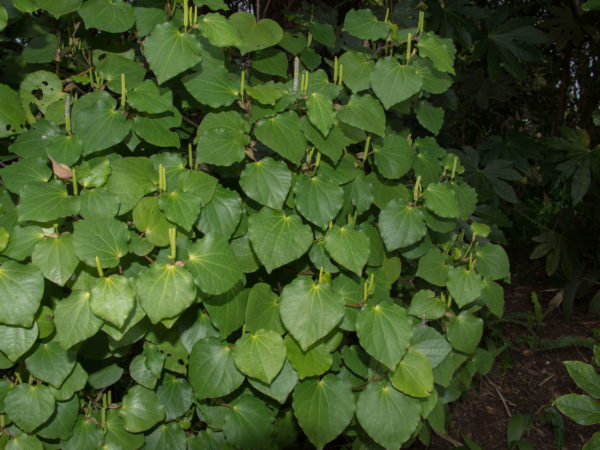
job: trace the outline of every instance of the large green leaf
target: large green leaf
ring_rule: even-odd
[[[270,383],[266,383],[263,381],[256,379],[248,379],[251,386],[260,392],[274,399],[283,405],[298,382],[298,375],[288,360],[286,360],[281,370]]]
[[[21,101],[19,95],[9,87],[3,84],[0,84],[0,138],[4,138],[15,134],[19,134],[25,132],[26,114],[21,104]]]
[[[188,259],[185,267],[193,275],[195,284],[204,292],[211,295],[222,294],[230,289],[242,278],[243,274],[236,257],[225,237],[216,233],[208,233],[201,239],[196,241],[188,250]]]
[[[122,0],[88,0],[79,8],[78,12],[84,21],[86,28],[96,28],[100,30],[115,33],[121,33],[127,31],[134,25],[135,19],[133,12],[133,7],[128,3]]]
[[[442,72],[455,73],[453,67],[456,50],[451,39],[445,39],[438,36],[431,32],[422,33],[417,44],[418,49],[421,56],[428,58],[432,61],[435,68]]]
[[[222,342],[217,338],[211,337],[200,340],[195,344],[191,352],[189,360],[189,374],[190,382],[198,399],[222,397],[232,392],[240,386],[245,378],[243,374],[239,372],[234,363],[232,351],[227,342]]]
[[[223,235],[229,237],[233,234],[239,223],[242,212],[242,200],[238,193],[229,189],[223,187],[217,183],[212,199],[202,209],[200,218],[196,225],[198,229],[204,233],[215,232]]]
[[[150,68],[157,77],[158,84],[161,84],[177,75],[194,66],[200,62],[202,57],[202,47],[198,39],[193,34],[179,31],[177,27],[171,22],[165,22],[156,26],[150,35],[144,40],[144,54],[149,64]]]
[[[198,196],[195,192],[189,191],[182,191],[178,189],[170,192],[166,192],[161,195],[158,201],[158,205],[168,220],[176,224],[189,231],[197,220],[202,206],[202,198]]]
[[[225,338],[243,326],[250,289],[243,289],[243,284],[241,280],[234,288],[221,295],[209,297],[204,300],[204,305],[210,315],[212,322],[217,328],[221,337]]]
[[[562,361],[573,380],[574,380],[578,387],[586,392],[596,399],[600,399],[600,376],[592,365],[579,361]]]
[[[25,361],[27,369],[35,378],[48,383],[58,389],[76,366],[75,353],[66,351],[61,346],[57,340],[45,343],[40,343]]]
[[[32,259],[32,263],[41,271],[45,278],[61,286],[63,286],[75,270],[79,261],[75,254],[72,234],[64,234],[57,238],[47,238],[37,243],[33,250]]]
[[[373,90],[382,103],[386,110],[396,104],[407,100],[420,91],[422,84],[421,78],[417,74],[413,65],[401,65],[394,56],[378,60],[370,77],[370,84]]]
[[[369,239],[361,230],[355,229],[349,225],[341,227],[336,225],[327,231],[325,238],[325,247],[334,260],[355,273],[360,276],[370,254]]]
[[[404,393],[414,397],[426,397],[430,395],[433,389],[434,383],[433,373],[429,359],[422,353],[410,347],[394,372],[390,375],[390,381],[395,388]]]
[[[257,283],[253,285],[249,295],[245,318],[245,322],[246,330],[250,332],[254,332],[260,329],[271,330],[281,335],[284,331],[280,318],[279,307],[279,296],[271,290],[271,287],[265,283]]]
[[[137,204],[133,211],[133,220],[137,229],[144,234],[148,241],[157,246],[165,246],[169,244],[169,229],[173,226],[167,220],[165,216],[162,212],[159,206],[159,199],[156,197],[145,197]],[[170,194],[162,194],[166,196]]]
[[[125,86],[128,92],[142,83],[144,79],[146,71],[143,66],[121,55],[108,54],[96,64],[96,69],[103,77],[106,82],[109,89],[115,93],[120,94],[122,86],[122,76],[125,76]]]
[[[407,396],[397,391],[388,383],[384,381],[370,383],[360,394],[357,402],[356,415],[359,422],[362,427],[374,441],[386,448],[391,449],[399,448],[408,440],[419,423],[421,408],[418,400]]]
[[[453,297],[456,303],[461,307],[475,300],[481,296],[484,286],[482,277],[475,270],[470,269],[463,265],[464,266],[452,267],[448,268],[448,278],[446,284],[449,292]]]
[[[166,373],[163,378],[161,384],[156,391],[157,396],[165,408],[166,420],[170,420],[177,419],[188,411],[192,404],[193,392],[192,388],[185,378],[179,377]]]
[[[64,443],[63,448],[65,450],[78,450],[82,449],[89,450],[101,447],[103,436],[102,428],[97,426],[92,420],[90,420],[82,414],[79,416],[74,428],[72,436]]]
[[[47,183],[38,181],[32,181],[25,184],[21,191],[19,213],[19,221],[25,221],[29,220],[41,222],[46,222],[77,214],[80,208],[80,198],[69,196],[62,182],[54,180]]]
[[[194,303],[196,294],[192,275],[182,267],[161,263],[156,263],[149,269],[141,273],[136,280],[136,292],[142,307],[152,322],[157,323],[164,319],[168,319],[176,317]]]
[[[373,306],[369,305],[363,308],[356,318],[356,330],[361,345],[369,354],[392,370],[394,370],[404,355],[409,345],[413,333],[410,320],[404,308],[389,302],[385,301]]]
[[[299,378],[303,379],[317,375],[321,375],[329,370],[333,362],[333,356],[329,349],[324,341],[327,338],[322,338],[312,345],[304,352],[297,341],[289,334],[284,339],[287,356],[291,364],[296,371]]]
[[[244,334],[241,338],[237,340],[233,352],[233,357],[236,365],[241,372],[250,377],[256,378],[266,383],[270,383],[281,370],[286,358],[286,349],[283,340],[279,334],[271,330],[266,330],[262,329],[255,332]]]
[[[269,157],[266,157],[254,163],[247,164],[240,176],[240,186],[249,197],[265,206],[269,207],[276,210],[281,210],[292,183],[292,175],[286,165],[283,161],[277,161]]]
[[[25,265],[12,261],[7,261],[0,266],[0,324],[18,326],[29,328],[32,326],[35,314],[39,308],[44,289],[44,279],[38,270],[33,265]]]
[[[54,321],[59,342],[66,349],[95,335],[104,322],[93,314],[90,305],[90,292],[83,290],[74,290],[68,298],[60,301],[55,308],[54,313]]]
[[[443,124],[444,118],[444,113],[443,109],[439,107],[435,107],[425,100],[420,100],[416,106],[416,116],[420,124],[434,135],[438,134]]]
[[[288,111],[270,118],[258,120],[254,131],[257,138],[263,143],[271,148],[281,156],[296,164],[299,164],[306,151],[308,146],[303,134],[300,130],[300,120],[296,112],[292,111]]]
[[[428,252],[419,259],[416,275],[421,278],[434,285],[442,287],[446,285],[448,272],[448,259],[437,247],[433,246],[428,251]]]
[[[178,114],[175,115],[165,115],[161,117],[150,117],[139,115],[134,118],[133,125],[133,129],[140,138],[153,145],[161,147],[180,147],[179,135],[170,129],[181,125],[181,116]]]
[[[57,19],[61,16],[77,10],[81,6],[82,0],[59,0],[61,1],[53,0],[33,0],[36,6],[47,11]]]
[[[352,9],[345,15],[344,24],[342,30],[347,32],[361,39],[376,40],[385,38],[387,36],[390,29],[388,23],[378,21],[376,17],[370,9],[364,9],[356,10]]]
[[[434,212],[438,216],[444,218],[458,218],[460,214],[457,200],[455,192],[446,184],[438,183],[430,183],[424,191],[423,196],[425,200],[427,208]]]
[[[172,109],[172,102],[168,99],[173,95],[163,94],[162,96],[158,87],[154,81],[150,80],[146,80],[141,83],[136,85],[132,90],[128,90],[127,96],[127,100],[130,106],[139,111],[140,111],[152,114],[158,114],[166,112]]]
[[[123,398],[122,406],[120,410],[120,414],[124,420],[124,426],[125,430],[134,433],[142,432],[151,428],[157,423],[165,418],[164,408],[156,396],[154,392],[141,386],[132,386]]]
[[[55,400],[50,391],[50,388],[41,384],[33,386],[29,384],[23,383],[8,391],[3,401],[4,407],[4,411],[9,419],[25,432],[30,433],[52,416],[55,409]]]
[[[124,325],[135,305],[135,292],[131,286],[128,278],[118,275],[111,275],[110,277],[102,278],[96,281],[92,287],[90,305],[93,313],[100,318],[111,323],[120,329]]]
[[[314,378],[303,381],[295,388],[293,396],[293,404],[294,414],[298,420],[299,424],[309,439],[318,449],[322,449],[324,445],[336,438],[348,425],[353,417],[356,407],[355,400],[350,384],[337,378],[331,373],[319,380]]]
[[[474,352],[481,339],[483,332],[483,320],[477,317],[469,311],[462,311],[460,314],[453,317],[447,327],[447,338],[454,348],[463,352],[468,353]]]
[[[4,184],[8,190],[14,193],[19,194],[23,186],[27,183],[32,181],[43,182],[47,182],[52,175],[52,171],[48,166],[48,159],[40,157],[33,157],[10,164],[0,170],[0,175]]]
[[[126,224],[114,218],[101,218],[96,219],[86,219],[78,221],[74,225],[73,242],[76,254],[78,258],[90,266],[96,267],[96,258],[97,256],[102,267],[115,267],[120,263],[120,258],[126,255],[128,251],[128,242],[130,238],[129,232]]]
[[[296,205],[299,212],[308,220],[323,229],[327,227],[328,223],[336,217],[342,207],[343,201],[343,189],[335,184],[321,177],[317,176],[311,177],[302,175],[296,183],[294,189]]]
[[[124,214],[132,209],[144,195],[155,190],[158,183],[158,175],[150,159],[142,157],[128,157],[111,161],[111,174],[107,184],[107,189],[118,196],[121,204],[120,205],[119,214]]]
[[[346,104],[338,111],[337,116],[338,119],[348,124],[365,131],[374,133],[382,137],[385,132],[386,118],[384,110],[380,103],[370,95],[366,94],[361,96],[354,94],[350,98]]]
[[[587,395],[575,394],[567,394],[557,398],[554,403],[560,411],[580,425],[592,425],[600,423],[600,403]]]
[[[373,145],[375,164],[380,174],[389,179],[397,179],[409,172],[413,164],[415,155],[407,139],[399,135],[392,134],[385,137],[382,146]]]
[[[72,434],[79,415],[79,399],[74,395],[70,400],[62,402],[56,402],[56,408],[54,413],[49,420],[35,433],[39,436],[45,439],[68,439]]]
[[[198,21],[198,26],[201,32],[209,41],[213,45],[220,47],[225,47],[234,46],[239,47],[243,41],[241,36],[237,29],[221,14],[217,13],[209,13],[200,17]]]
[[[266,447],[272,443],[273,425],[275,418],[275,412],[257,397],[249,395],[244,395],[233,401],[231,407],[226,409],[224,418],[223,429],[224,435],[228,441],[239,448],[252,449],[261,449]]]
[[[36,341],[39,333],[37,324],[35,321],[32,326],[28,328],[18,327],[19,326],[0,325],[0,351],[12,361],[16,361],[31,348]]]
[[[73,105],[72,114],[73,132],[84,142],[84,155],[90,154],[116,145],[123,141],[130,132],[130,124],[123,112],[116,109],[117,103],[115,99],[106,91],[96,91],[83,96]]]
[[[328,136],[330,130],[334,123],[335,117],[335,113],[333,109],[333,102],[325,95],[319,92],[313,92],[308,97],[306,103],[308,118],[317,129],[326,137]]]
[[[263,208],[259,213],[250,216],[248,223],[248,230],[253,249],[259,259],[263,264],[268,273],[298,258],[307,252],[312,243],[313,237],[312,230],[308,225],[304,225],[299,217],[295,215],[290,215],[267,208]]]
[[[488,244],[477,246],[475,250],[475,266],[478,272],[485,277],[492,280],[495,280],[508,277],[510,275],[509,266],[509,258],[505,251],[501,246],[489,243]]]
[[[393,200],[386,205],[379,215],[379,230],[388,251],[396,250],[401,247],[406,247],[416,243],[424,237],[427,233],[427,228],[424,221],[423,212],[415,207],[408,205],[405,201],[397,200]]]
[[[198,136],[196,158],[197,162],[217,165],[222,166],[228,166],[241,161],[245,158],[245,151],[246,147],[250,142],[250,137],[246,134],[228,129],[224,129],[215,128],[206,131]]]
[[[353,93],[370,88],[370,77],[376,62],[369,59],[369,55],[352,51],[347,51],[339,59],[339,64],[343,66],[343,83],[351,89]]]
[[[181,450],[187,450],[187,440],[186,433],[180,425],[174,422],[169,423],[160,425],[153,430],[150,434],[146,435],[145,440],[145,449],[150,450],[160,450],[164,449]]]
[[[231,105],[235,100],[239,98],[240,80],[238,76],[234,76],[227,71],[223,66],[216,66],[207,65],[198,72],[184,78],[183,83],[185,87],[196,100],[213,108]]]
[[[254,16],[247,12],[237,12],[230,16],[228,20],[235,29],[237,29],[242,38],[241,42],[237,45],[243,55],[250,52],[255,51],[274,46],[283,38],[283,31],[279,25],[274,21],[270,19],[263,19],[257,22]]]
[[[301,277],[296,279],[291,283],[285,286],[281,294],[280,311],[282,321],[284,325],[298,342],[304,351],[312,344],[327,334],[339,323],[343,316],[345,303],[343,297],[338,296],[328,284],[318,284],[309,279]]]

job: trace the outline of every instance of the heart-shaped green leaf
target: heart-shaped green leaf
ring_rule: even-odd
[[[177,27],[171,22],[165,22],[156,26],[150,35],[144,40],[144,54],[148,62],[150,67],[156,76],[158,84],[161,84],[177,75],[194,66],[200,62],[202,58],[202,47],[198,39],[193,34],[179,31]]]
[[[375,164],[380,174],[389,179],[398,179],[405,175],[412,167],[415,155],[407,139],[399,135],[392,134],[385,137],[382,146],[373,146]]]
[[[420,100],[416,106],[416,115],[418,120],[421,125],[435,135],[438,134],[443,124],[444,118],[444,113],[443,109],[439,107],[435,107],[425,100]]]
[[[78,343],[83,341],[96,334],[104,322],[93,314],[90,305],[90,292],[83,290],[74,290],[68,298],[60,301],[57,305],[54,311],[54,318],[58,339],[63,348],[67,349]]]
[[[404,393],[414,397],[428,397],[433,389],[433,373],[429,359],[422,353],[410,347],[404,357],[390,377],[390,381],[395,388]]]
[[[317,176],[312,177],[306,176],[301,176],[295,184],[294,191],[296,198],[296,206],[299,212],[308,220],[323,229],[327,227],[328,223],[336,217],[342,207],[343,189],[335,184],[321,177]]]
[[[285,286],[281,294],[280,311],[282,322],[301,346],[302,350],[306,351],[310,345],[327,334],[339,323],[343,316],[345,303],[343,298],[337,295],[328,284],[317,284],[306,278],[302,277]]]
[[[132,209],[144,195],[155,190],[158,183],[158,175],[150,159],[142,157],[128,157],[111,161],[111,174],[107,184],[107,189],[118,196],[121,202],[119,214],[124,214]]]
[[[336,225],[327,231],[325,238],[325,247],[334,260],[343,266],[349,269],[360,276],[370,254],[369,239],[363,232],[348,225],[341,227]]]
[[[124,428],[128,431],[134,433],[145,431],[153,427],[157,423],[165,418],[164,408],[156,396],[154,392],[141,386],[132,386],[123,398],[122,406],[120,412],[125,424]]]
[[[29,384],[23,383],[8,391],[3,401],[4,407],[4,411],[9,419],[25,432],[30,433],[39,426],[51,417],[55,409],[55,400],[50,391],[50,388],[42,384],[33,386]]]
[[[333,126],[335,118],[335,113],[333,109],[333,102],[326,96],[318,92],[313,92],[308,97],[306,104],[308,117],[315,127],[317,127],[323,136],[327,137],[332,126]]]
[[[350,98],[346,104],[337,112],[337,118],[346,123],[362,130],[383,136],[385,132],[386,120],[385,113],[380,103],[370,95],[366,94],[361,96],[354,94]]]
[[[248,223],[250,240],[254,251],[269,273],[274,269],[286,264],[298,258],[308,251],[313,239],[313,233],[309,226],[303,224],[300,217],[272,210],[264,207],[259,213],[250,216]]]
[[[432,32],[422,33],[417,44],[418,49],[421,56],[428,58],[432,61],[435,68],[440,71],[455,74],[453,66],[456,50],[451,39],[441,38]]]
[[[222,166],[229,166],[244,159],[246,146],[250,143],[250,137],[246,134],[241,133],[228,129],[216,128],[205,131],[197,137],[197,149],[196,156],[197,162],[217,165]]]
[[[264,205],[276,210],[281,210],[290,188],[293,176],[283,161],[277,161],[270,157],[266,157],[254,163],[247,164],[240,176],[240,186],[249,197]]]
[[[254,131],[257,138],[263,143],[271,148],[281,156],[296,164],[299,164],[307,149],[307,144],[303,134],[300,130],[300,120],[296,112],[292,111],[288,111],[270,118],[258,120]]]
[[[169,373],[165,373],[164,377],[159,387],[156,392],[158,398],[165,407],[166,416],[166,420],[172,420],[180,417],[187,412],[192,404],[193,392],[192,388],[185,378],[174,376]]]
[[[293,405],[294,413],[302,429],[312,443],[319,449],[339,435],[350,422],[354,414],[356,407],[355,399],[350,384],[337,378],[331,373],[319,380],[312,378],[299,383],[293,393]]]
[[[386,110],[396,104],[407,100],[420,91],[422,84],[421,78],[416,73],[414,65],[401,65],[394,56],[378,60],[370,77],[370,84],[373,90],[382,103]]]
[[[293,367],[296,371],[300,379],[304,379],[310,377],[323,374],[329,370],[333,361],[333,356],[322,338],[312,345],[304,352],[297,341],[289,334],[284,339],[288,359]]]
[[[221,295],[210,297],[204,300],[204,305],[208,312],[213,322],[218,329],[221,337],[226,338],[233,332],[242,327],[244,320],[250,289],[243,289],[241,280],[234,288]]]
[[[62,182],[54,180],[47,183],[38,181],[32,181],[27,183],[22,187],[21,192],[19,212],[19,221],[25,221],[29,220],[41,222],[46,222],[77,214],[80,208],[80,198],[69,196]]]
[[[110,277],[102,278],[98,280],[92,287],[90,305],[93,313],[100,318],[113,324],[119,328],[123,327],[131,311],[133,310],[135,302],[135,293],[130,284],[128,278],[118,275],[111,275]]]
[[[482,277],[474,270],[464,266],[452,267],[448,268],[448,277],[446,285],[455,302],[461,307],[475,300],[481,296],[484,286]]]
[[[241,338],[237,340],[233,352],[234,362],[240,371],[250,377],[256,378],[266,383],[270,383],[280,371],[286,358],[286,349],[283,340],[279,334],[271,330],[266,330],[262,329],[255,332],[244,334]]]
[[[402,247],[406,247],[416,243],[424,237],[427,233],[427,228],[425,224],[423,214],[421,210],[409,205],[405,201],[397,200],[392,200],[381,212],[379,218],[379,230],[388,251],[395,250]]]
[[[399,448],[409,439],[419,422],[421,407],[418,400],[405,395],[397,391],[388,383],[384,381],[370,383],[360,394],[357,402],[356,415],[359,422],[362,427],[374,441],[386,448]],[[388,426],[392,423],[396,426]]]
[[[342,30],[347,32],[361,39],[376,40],[385,38],[387,36],[390,29],[388,23],[378,21],[372,11],[368,9],[364,9],[356,10],[352,9],[345,15],[344,24]]]
[[[31,265],[25,265],[12,261],[7,261],[0,266],[0,323],[4,325],[10,325],[30,328],[33,323],[35,314],[39,308],[44,289],[44,280],[38,269]]]
[[[471,353],[475,351],[481,339],[483,332],[483,320],[469,311],[462,311],[460,314],[453,317],[447,327],[447,338],[454,348],[465,353]]]
[[[35,321],[32,326],[28,328],[18,327],[19,326],[0,325],[0,351],[12,361],[16,361],[31,348],[36,341],[39,333],[37,324]]]
[[[238,31],[222,14],[216,13],[209,13],[200,17],[198,21],[198,26],[201,32],[209,41],[213,45],[217,47],[225,47],[234,46],[239,47],[242,43],[242,37]]]
[[[202,209],[200,218],[196,225],[199,230],[206,234],[210,232],[216,232],[230,238],[239,224],[242,213],[242,199],[238,193],[229,189],[223,187],[217,183],[212,199]]]
[[[213,295],[221,294],[229,290],[241,279],[243,274],[236,257],[225,237],[216,233],[211,233],[206,234],[202,239],[196,241],[188,250],[188,260],[185,267],[194,276],[194,281],[201,291]]]
[[[78,10],[81,5],[82,0],[58,0],[60,1],[52,0],[34,0],[35,5],[39,8],[43,9],[47,11],[57,19],[63,15],[67,14],[74,11]]]
[[[410,320],[404,308],[386,301],[373,305],[369,305],[363,308],[356,318],[356,330],[361,346],[373,357],[387,366],[390,370],[394,370],[406,352],[413,333]]]
[[[280,335],[285,331],[281,323],[279,309],[279,296],[273,292],[268,284],[262,283],[256,283],[252,288],[249,295],[245,318],[245,322],[246,330],[250,332],[254,332],[260,329],[270,330],[274,331]]]
[[[194,346],[190,355],[189,364],[189,372],[190,382],[198,399],[222,397],[232,392],[240,386],[245,379],[244,375],[239,372],[234,363],[232,351],[227,342],[220,342],[218,338],[210,337],[198,341]]]
[[[37,243],[33,250],[32,257],[32,263],[39,268],[45,278],[61,286],[63,286],[73,273],[80,260],[76,257],[73,241],[73,235],[69,234],[64,234],[57,238],[47,238]]]
[[[427,208],[442,218],[458,218],[460,214],[457,200],[455,192],[446,184],[438,183],[430,183],[424,191],[423,196],[425,200]]]
[[[156,263],[149,269],[141,273],[136,280],[136,292],[142,307],[152,322],[157,323],[164,319],[168,319],[176,317],[194,303],[196,294],[192,275],[185,269],[176,265],[170,265],[162,263]]]
[[[231,408],[228,408],[225,414],[223,426],[223,431],[226,439],[238,448],[258,449],[263,448],[271,444],[273,429],[273,423],[275,419],[275,412],[271,409],[262,401],[258,398],[250,395],[243,395],[234,401]]]
[[[239,98],[240,78],[231,74],[222,66],[213,67],[215,66],[206,65],[202,70],[184,78],[183,81],[184,86],[197,101],[213,108],[217,108],[231,105],[235,100]]]
[[[61,346],[58,341],[52,341],[47,343],[40,343],[25,361],[28,370],[35,378],[48,383],[57,388],[59,388],[75,367],[75,353],[66,351]]]
[[[73,242],[77,257],[88,265],[95,268],[97,256],[102,267],[115,267],[119,264],[120,258],[126,255],[128,251],[128,242],[130,238],[129,232],[126,224],[113,218],[104,218],[100,219],[86,219],[79,221],[74,224]]]
[[[6,188],[13,193],[19,194],[24,185],[29,182],[47,182],[52,175],[52,171],[48,166],[48,160],[41,157],[33,157],[10,164],[0,170],[0,175]]]
[[[84,95],[73,105],[72,114],[73,132],[84,142],[84,155],[89,154],[109,148],[122,142],[130,132],[131,126],[124,113],[116,109],[117,104],[115,99],[106,91],[96,91],[89,94]]]
[[[84,21],[86,28],[96,28],[100,30],[115,33],[121,33],[127,31],[134,25],[135,19],[132,5],[122,0],[88,0],[79,8],[78,12]]]
[[[478,272],[485,277],[494,280],[508,277],[510,275],[509,260],[505,250],[501,246],[488,243],[489,244],[477,246],[475,250],[475,266]]]
[[[243,55],[250,52],[255,51],[274,46],[281,41],[283,35],[283,31],[279,25],[274,21],[270,19],[263,19],[256,22],[254,15],[247,12],[237,12],[230,16],[228,20],[238,31],[242,39],[238,47]]]
[[[169,228],[173,227],[167,220],[165,216],[162,212],[159,206],[159,199],[156,197],[145,197],[137,204],[133,211],[133,220],[138,230],[144,234],[148,241],[157,246],[165,246],[169,244]]]
[[[0,138],[4,138],[15,134],[19,134],[25,131],[26,118],[26,114],[21,104],[20,96],[13,90],[4,84],[0,84]]]

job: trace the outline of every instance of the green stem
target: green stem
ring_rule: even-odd
[[[95,260],[99,277],[102,278],[104,277],[103,270],[98,256],[95,256]]]
[[[176,255],[176,228],[172,227],[173,228],[169,228],[169,239],[171,251],[171,255],[169,257],[171,260],[173,265],[175,263]]]

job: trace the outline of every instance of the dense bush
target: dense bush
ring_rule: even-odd
[[[399,28],[395,13],[376,16],[371,9],[351,10],[338,25],[318,13],[297,16],[295,27],[285,31],[271,19],[256,20],[249,12],[228,13],[221,0],[187,2],[87,0],[2,0],[3,57],[8,69],[0,86],[0,134],[3,144],[0,292],[0,420],[0,444],[10,448],[206,448],[283,448],[306,438],[319,448],[341,435],[355,442],[392,448],[445,431],[445,404],[457,399],[476,373],[489,371],[495,351],[481,347],[485,316],[502,316],[503,292],[497,281],[509,277],[508,258],[502,247],[490,241],[490,225],[477,215],[478,193],[463,180],[464,164],[435,141],[445,116],[437,101],[453,84],[455,48],[451,40],[423,30],[423,15],[414,9],[402,17],[411,27]]]

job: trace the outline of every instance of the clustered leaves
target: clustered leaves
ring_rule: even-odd
[[[490,228],[477,218],[477,192],[460,178],[464,170],[458,157],[439,146],[435,138],[445,115],[436,98],[451,86],[455,51],[452,41],[424,31],[422,22],[406,31],[368,9],[350,11],[340,26],[301,17],[294,30],[284,31],[276,22],[243,12],[228,14],[222,1],[171,2],[92,0],[33,0],[8,3],[4,38],[24,45],[23,51],[8,52],[22,71],[11,86],[0,84],[0,136],[10,143],[0,196],[0,367],[5,375],[0,384],[0,442],[13,447],[120,448],[284,448],[304,436],[319,449],[342,434],[358,442],[392,448],[444,429],[444,405],[458,398],[475,373],[488,371],[495,354],[480,347],[487,311],[501,317],[504,297],[498,281],[510,275],[505,250],[489,241]],[[39,46],[18,27],[39,23],[45,34]]]

